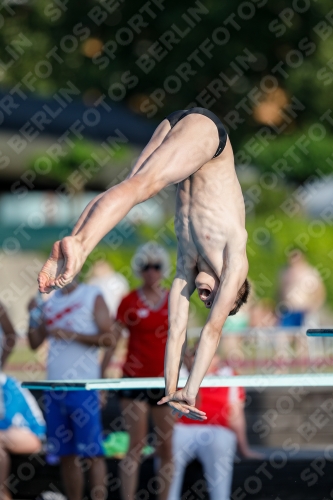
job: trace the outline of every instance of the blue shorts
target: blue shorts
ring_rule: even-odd
[[[285,313],[281,317],[280,321],[280,325],[284,327],[296,327],[303,326],[305,313],[302,311],[289,311]]]
[[[104,455],[102,446],[103,432],[101,422],[99,395],[98,391],[49,391],[44,395],[48,402],[45,411],[45,415],[47,426],[47,451],[51,454],[59,456],[75,455],[86,458],[100,456]]]

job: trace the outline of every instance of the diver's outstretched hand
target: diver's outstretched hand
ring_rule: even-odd
[[[190,419],[203,421],[207,419],[206,413],[198,409],[194,406],[195,402],[195,398],[190,398],[184,394],[183,388],[162,398],[157,404],[160,405],[166,403],[173,409],[172,414],[180,417],[185,416]]]
[[[43,293],[49,293],[56,288],[62,288],[71,282],[80,271],[86,258],[83,253],[82,248],[78,240],[75,236],[69,236],[55,243],[50,254],[48,259],[40,272],[38,277],[39,291]]]

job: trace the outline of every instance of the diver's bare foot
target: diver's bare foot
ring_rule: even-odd
[[[39,287],[39,291],[43,293],[50,293],[55,287],[55,280],[58,275],[63,267],[64,263],[64,257],[61,248],[60,241],[57,241],[53,246],[50,254],[48,259],[40,272],[38,278]]]
[[[62,288],[70,283],[81,270],[84,263],[86,259],[80,240],[77,236],[70,236],[66,237],[60,242],[62,254],[64,258],[63,266],[60,272],[57,276],[55,280],[55,286],[58,288]]]
[[[86,257],[84,256],[81,245],[76,236],[71,236],[56,242],[53,246],[50,256],[39,274],[38,280],[40,293],[48,293],[55,288],[62,288],[71,282],[81,269],[84,263]]]

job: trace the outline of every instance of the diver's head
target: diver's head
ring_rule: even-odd
[[[204,303],[206,308],[211,308],[215,299],[217,291],[220,285],[220,281],[213,271],[208,272],[206,271],[200,271],[197,276],[195,282],[198,293],[200,300]],[[249,296],[250,290],[250,284],[246,278],[244,282],[240,288],[238,292],[233,306],[229,313],[229,316],[236,314],[244,303],[246,303]]]
[[[195,284],[197,289],[200,300],[204,303],[206,308],[211,308],[215,298],[219,285],[220,281],[217,277],[213,271],[208,272],[206,271],[200,271],[197,276],[195,280]]]

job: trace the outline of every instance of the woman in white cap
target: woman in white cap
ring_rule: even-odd
[[[168,331],[168,298],[169,292],[162,285],[163,278],[167,277],[170,268],[169,257],[164,248],[154,242],[149,242],[138,248],[132,260],[132,270],[142,281],[141,286],[129,293],[120,304],[116,319],[118,327],[114,330],[120,333],[125,326],[129,332],[128,350],[123,370],[123,377],[164,377],[164,354]],[[120,465],[121,486],[123,498],[127,500],[134,500],[137,487],[141,454],[148,432],[148,415],[152,417],[156,439],[154,445],[159,461],[159,468],[160,472],[157,483],[158,500],[166,500],[172,475],[172,434],[174,418],[171,414],[171,409],[168,405],[156,406],[164,393],[164,389],[129,389],[118,391],[126,427],[130,437],[130,443],[128,452]],[[115,344],[107,353],[104,366],[112,356]]]

